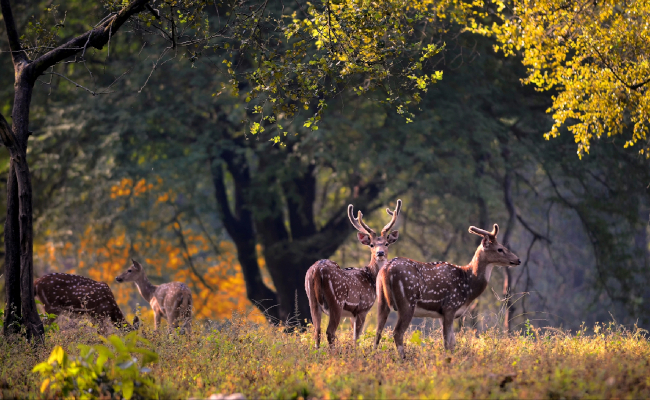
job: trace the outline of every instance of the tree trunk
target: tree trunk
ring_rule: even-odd
[[[503,151],[503,155],[506,162],[506,171],[503,184],[504,194],[504,202],[508,211],[509,216],[502,242],[504,246],[509,247],[510,245],[509,239],[512,235],[516,217],[516,213],[512,197],[512,175],[509,164],[507,163],[509,154],[507,147]],[[512,273],[509,267],[504,267],[504,274],[503,295],[505,300],[504,329],[509,333],[511,329],[511,320],[514,314],[514,306],[512,300]]]
[[[13,234],[5,238],[7,249],[19,246],[20,256],[20,262],[6,260],[6,264],[12,268],[19,267],[22,322],[27,338],[30,339],[36,337],[43,339],[44,329],[37,310],[34,297],[33,276],[33,226],[32,203],[32,187],[26,152],[29,133],[29,109],[33,87],[29,69],[23,67],[16,76],[12,131],[15,140],[12,146],[8,147],[11,155],[11,170],[14,174],[15,179],[18,202],[18,207],[11,207],[12,215],[7,214],[7,220],[18,221],[18,238]],[[15,305],[7,303],[12,309]],[[14,268],[13,275],[18,272]]]
[[[309,304],[305,289],[305,275],[310,266],[322,258],[318,252],[310,252],[308,247],[299,242],[286,240],[271,242],[272,235],[261,233],[264,246],[264,254],[268,269],[275,285],[278,303],[278,318],[286,325],[304,325],[311,320]]]
[[[11,161],[8,175],[7,186],[7,214],[4,227],[5,247],[5,283],[6,303],[3,335],[7,335],[19,333],[22,320],[22,305],[20,291],[20,240],[18,214],[18,186],[12,160]]]
[[[257,258],[256,241],[251,212],[246,206],[243,197],[250,182],[248,170],[245,166],[235,165],[234,154],[224,152],[223,157],[227,159],[235,180],[235,213],[232,212],[229,202],[224,181],[223,165],[212,157],[209,158],[217,206],[223,224],[236,246],[238,260],[240,264],[246,285],[247,297],[266,317],[269,322],[277,323],[279,318],[277,305],[278,301],[276,294],[264,284]]]

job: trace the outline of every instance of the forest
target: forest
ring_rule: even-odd
[[[650,48],[649,5],[642,1],[325,0],[321,1],[222,0],[40,1],[30,3],[0,0],[0,132],[5,149],[0,150],[1,287],[0,398],[23,397],[207,398],[212,393],[242,393],[247,398],[476,398],[647,397],[650,315]],[[441,321],[415,316],[406,332],[406,360],[399,358],[392,337],[399,313],[391,312],[380,348],[373,348],[378,314],[373,306],[356,346],[353,317],[341,323],[335,345],[314,349],[312,312],[305,284],[307,270],[321,259],[330,259],[343,268],[364,268],[376,258],[348,213],[348,204],[363,213],[363,222],[377,231],[391,219],[384,209],[395,210],[398,237],[386,256],[466,265],[486,240],[467,232],[470,225],[489,231],[498,223],[498,242],[518,256],[520,265],[495,268],[485,289],[453,324],[458,343],[451,353]],[[126,320],[141,319],[138,335],[104,327],[100,322],[50,314],[36,297],[35,280],[54,272],[79,275],[108,284]],[[146,297],[132,284],[114,279],[135,265],[139,261],[153,285],[182,281],[192,295],[192,333],[161,335]],[[90,373],[96,386],[89,392],[71,370],[96,356],[112,365]]]

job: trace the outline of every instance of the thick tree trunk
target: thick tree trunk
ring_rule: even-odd
[[[223,224],[236,246],[238,257],[246,285],[247,297],[267,318],[271,323],[277,323],[279,318],[276,293],[267,287],[263,281],[257,258],[256,241],[251,211],[245,206],[243,196],[250,182],[246,166],[234,166],[235,188],[235,214],[231,211],[224,181],[222,163],[211,157],[209,161],[215,190],[215,195],[220,216]],[[229,153],[224,155],[231,164],[235,163],[233,155]]]
[[[280,240],[272,242],[273,235],[266,234],[260,229],[264,247],[263,251],[269,272],[275,285],[278,303],[278,318],[286,325],[305,325],[311,318],[309,304],[305,289],[305,275],[310,266],[321,258],[319,252],[310,252],[310,247],[299,241]]]

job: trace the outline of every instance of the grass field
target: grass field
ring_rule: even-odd
[[[644,330],[628,330],[611,323],[571,333],[558,330],[529,328],[517,335],[506,335],[495,329],[480,333],[466,329],[457,334],[457,351],[451,354],[443,350],[440,330],[435,330],[428,334],[412,331],[408,334],[407,361],[399,360],[388,331],[378,351],[371,350],[375,326],[369,325],[357,348],[352,345],[349,330],[339,331],[340,344],[335,350],[313,349],[311,332],[285,335],[279,328],[251,323],[242,318],[234,318],[224,323],[200,326],[198,322],[192,335],[157,335],[148,328],[141,328],[140,335],[150,340],[149,348],[159,354],[159,361],[153,365],[150,374],[159,386],[159,398],[206,397],[213,393],[241,392],[248,398],[562,398],[650,398],[650,344]],[[22,340],[10,342],[0,337],[0,389],[3,398],[24,397],[35,398],[53,396],[51,392],[40,393],[41,378],[31,371],[35,364],[46,360],[55,345],[60,345],[71,355],[78,354],[77,344],[100,344],[96,328],[82,323],[68,324],[59,331],[48,332],[44,346],[33,347]]]

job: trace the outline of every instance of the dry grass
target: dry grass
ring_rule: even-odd
[[[378,352],[371,349],[375,326],[369,326],[357,347],[352,346],[349,331],[339,331],[340,345],[334,350],[312,348],[312,333],[286,334],[269,325],[258,325],[237,317],[219,324],[195,325],[194,333],[186,336],[156,335],[146,326],[140,333],[151,341],[151,346],[161,357],[152,372],[161,388],[160,398],[206,397],[213,393],[243,392],[248,398],[518,398],[650,398],[650,344],[643,330],[630,331],[612,324],[571,334],[563,331],[532,329],[522,335],[505,335],[496,330],[479,333],[467,329],[457,335],[457,350],[453,355],[444,351],[439,330],[426,335],[411,332],[407,348],[408,360],[399,361],[388,331]],[[46,360],[52,348],[57,344],[76,355],[78,343],[99,344],[95,329],[86,323],[66,324],[66,329],[48,333],[44,346],[32,347],[21,340],[10,342],[0,338],[0,388],[3,397],[40,397],[38,376],[30,371],[36,363]]]

